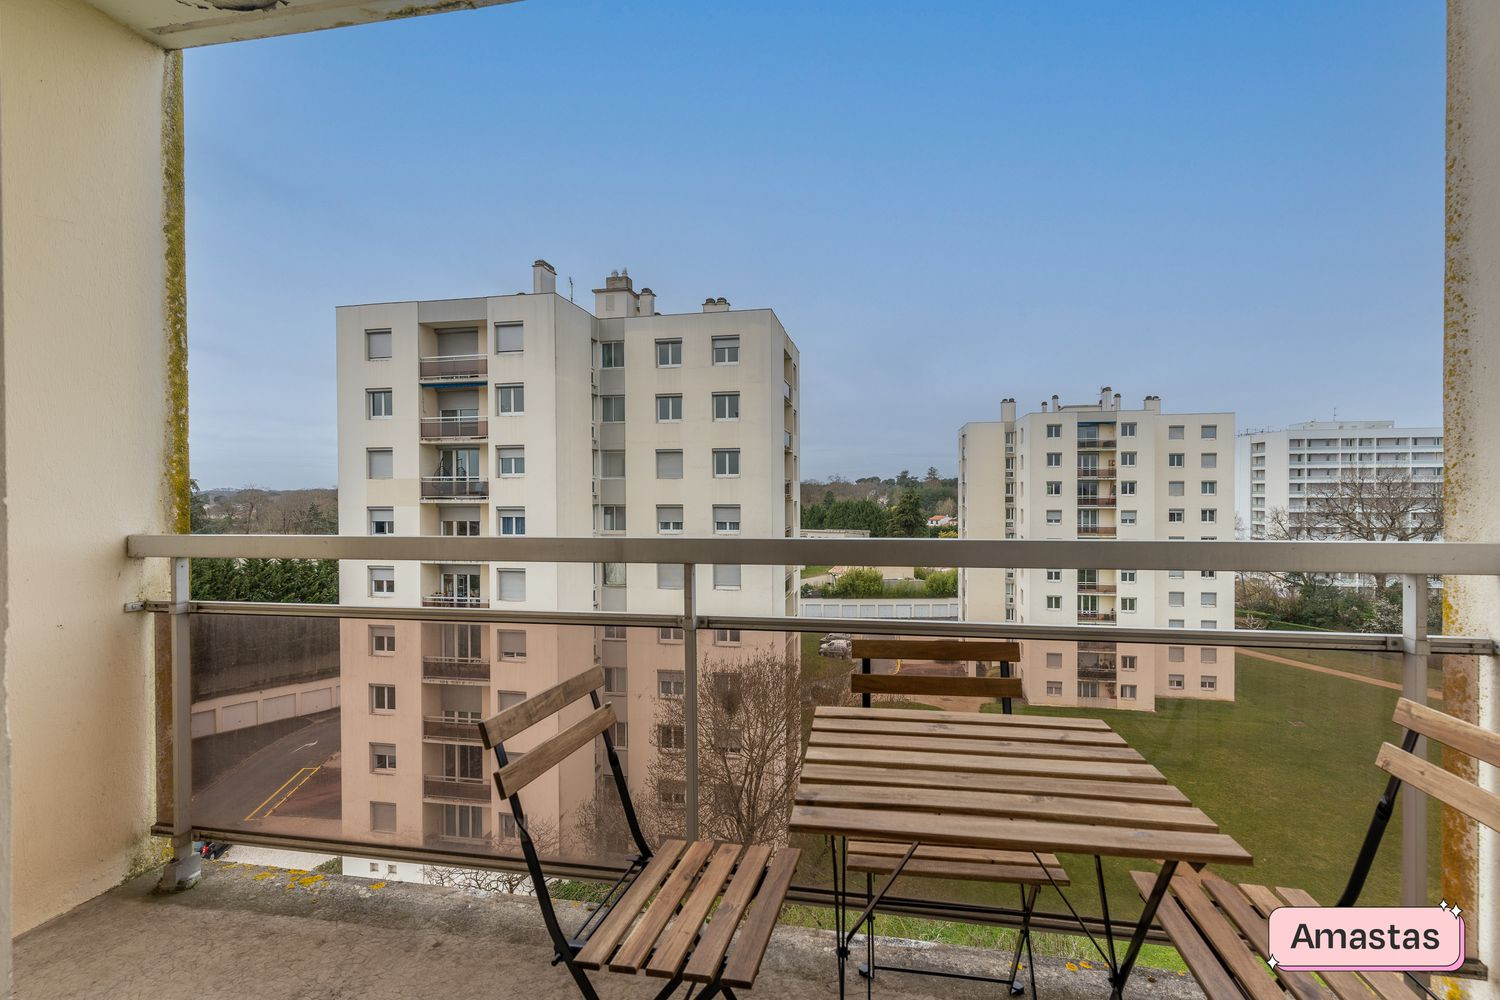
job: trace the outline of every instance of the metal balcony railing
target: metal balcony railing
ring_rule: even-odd
[[[487,357],[483,355],[465,355],[424,358],[419,360],[419,380],[423,382],[437,382],[481,378],[487,374]]]
[[[1076,498],[1078,506],[1099,508],[1100,507],[1115,507],[1117,502],[1116,496],[1112,494],[1110,495],[1080,495]]]
[[[1113,450],[1117,444],[1116,439],[1100,437],[1098,438],[1080,438],[1076,441],[1078,450]]]
[[[462,417],[420,417],[420,436],[423,441],[437,441],[463,439],[479,439],[487,436],[487,418],[476,416]]]
[[[489,488],[488,480],[476,478],[440,477],[424,477],[421,482],[422,499],[483,498],[488,496]]]
[[[1079,610],[1077,613],[1077,619],[1081,622],[1113,623],[1116,619],[1116,613],[1112,611],[1091,611]]]
[[[491,796],[491,783],[483,778],[457,778],[438,776],[424,776],[423,783],[424,798],[431,799],[453,800],[471,803],[489,802]]]
[[[1115,594],[1117,590],[1118,585],[1094,582],[1084,582],[1080,581],[1077,585],[1077,591],[1085,593],[1110,594]]]
[[[1081,524],[1077,526],[1077,533],[1081,536],[1085,536],[1106,537],[1111,538],[1116,536],[1116,526],[1112,525],[1083,525]]]
[[[423,718],[423,733],[424,739],[459,742],[480,743],[475,720],[459,720],[439,718]]]
[[[444,682],[461,681],[488,682],[490,675],[490,663],[487,659],[477,658],[434,656],[423,656],[423,679]]]
[[[1077,470],[1077,477],[1085,479],[1095,479],[1112,480],[1116,478],[1116,469],[1114,465],[1102,466],[1096,466],[1078,465]]]
[[[422,596],[422,606],[432,608],[481,608],[488,606],[488,601],[480,597],[464,597],[441,594],[430,594]]]

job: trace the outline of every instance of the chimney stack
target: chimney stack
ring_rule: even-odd
[[[1006,398],[1001,400],[1001,420],[1005,422],[1014,422],[1016,418],[1016,403],[1014,398]]]
[[[556,271],[549,263],[539,258],[533,264],[533,294],[551,294],[556,292]]]
[[[1121,408],[1121,404],[1122,398],[1120,393],[1117,392],[1113,394],[1113,409],[1118,412]]]
[[[708,297],[703,304],[702,311],[706,313],[713,312],[724,312],[730,310],[730,303],[723,297],[716,298]]]
[[[595,316],[599,318],[609,318],[634,316],[639,314],[639,296],[633,288],[633,283],[627,270],[613,271],[605,280],[604,287],[594,289],[595,297]]]
[[[655,314],[655,294],[653,290],[649,288],[644,288],[640,291],[639,302],[639,312],[643,315],[650,316]]]
[[[1160,413],[1160,396],[1149,395],[1144,398],[1143,409],[1148,412]]]
[[[1109,402],[1111,386],[1103,386],[1100,390],[1100,399],[1099,404],[1102,410],[1109,410]]]

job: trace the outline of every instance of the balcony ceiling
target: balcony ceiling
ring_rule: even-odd
[[[304,32],[510,3],[517,0],[91,0],[94,6],[162,47],[176,49]]]

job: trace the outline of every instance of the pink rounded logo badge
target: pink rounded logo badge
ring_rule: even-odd
[[[1452,971],[1464,962],[1465,928],[1460,908],[1444,902],[1438,907],[1280,907],[1271,913],[1269,923],[1269,953],[1272,966],[1292,971]]]

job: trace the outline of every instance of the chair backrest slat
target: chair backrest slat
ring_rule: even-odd
[[[1424,705],[1401,697],[1396,706],[1394,721],[1406,729],[1415,731],[1446,746],[1493,765],[1500,766],[1500,735]]]
[[[851,691],[856,694],[862,693],[892,695],[961,696],[1003,698],[1023,698],[1022,682],[1020,678],[914,675],[904,674],[871,674],[853,673],[850,677]]]
[[[1495,830],[1500,831],[1500,797],[1421,758],[1386,742],[1381,746],[1376,762],[1378,767],[1404,782],[1421,790]]]
[[[855,639],[850,646],[852,659],[920,659],[968,662],[1018,662],[1021,655],[1020,643],[1012,641],[967,641],[959,639],[926,639],[922,640],[873,638]]]
[[[556,713],[575,701],[603,687],[605,674],[602,667],[595,666],[479,723],[483,744],[489,749]]]
[[[529,783],[545,773],[614,725],[616,718],[612,705],[605,705],[592,712],[584,719],[524,754],[495,773],[495,783],[501,795],[508,797],[516,794]]]

